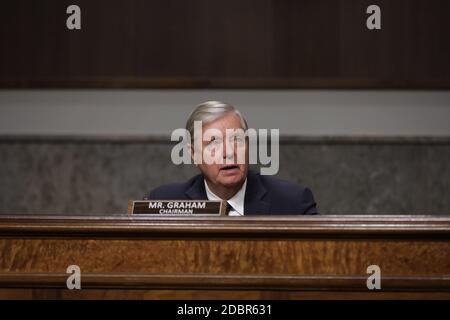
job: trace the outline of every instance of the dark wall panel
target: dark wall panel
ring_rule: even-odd
[[[165,140],[148,141],[136,140],[93,140],[54,138],[38,139],[8,138],[0,140],[0,214],[24,213],[99,214],[126,213],[128,199],[141,199],[145,193],[162,184],[186,180],[198,172],[192,166],[174,166],[170,159],[171,145]],[[435,142],[431,139],[391,139],[380,141],[367,139],[318,139],[314,141],[303,139],[282,142],[280,146],[280,168],[279,177],[293,181],[309,187],[313,190],[321,213],[338,214],[450,214],[450,141],[446,139]]]
[[[450,2],[446,0],[379,0],[375,3],[381,7],[382,30],[369,31],[366,27],[366,9],[374,1],[362,0],[233,0],[221,1],[199,0],[78,0],[74,1],[62,0],[8,0],[3,2],[0,14],[0,87],[128,87],[211,88],[261,88],[265,87],[298,88],[450,88],[450,18]],[[82,30],[71,31],[66,28],[66,7],[74,3],[81,7]]]

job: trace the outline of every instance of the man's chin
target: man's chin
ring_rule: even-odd
[[[226,187],[235,187],[243,183],[245,179],[243,178],[242,174],[238,174],[240,175],[224,176],[220,177],[220,178],[218,181],[220,184]]]

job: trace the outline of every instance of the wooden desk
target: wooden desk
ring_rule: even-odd
[[[0,221],[0,298],[85,298],[240,299],[296,299],[313,298],[317,299],[338,298],[350,299],[431,298],[450,298],[450,217],[414,216],[339,216],[202,218],[133,218],[125,216],[96,217],[28,216],[1,216]],[[69,265],[78,265],[81,269],[81,290],[66,289],[66,270]],[[368,266],[374,264],[381,267],[381,290],[369,291],[366,285]]]

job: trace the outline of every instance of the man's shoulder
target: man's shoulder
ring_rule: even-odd
[[[260,180],[265,188],[266,188],[268,192],[288,196],[298,196],[298,194],[302,194],[307,188],[304,187],[296,183],[273,176],[261,175],[257,173],[252,173],[257,175]]]
[[[145,199],[152,200],[166,200],[178,199],[182,200],[183,199],[188,199],[186,192],[189,188],[191,188],[194,182],[201,176],[197,175],[187,180],[188,181],[166,184],[162,185],[154,189],[148,193]]]
[[[314,196],[311,190],[296,183],[275,177],[262,175],[255,173],[251,174],[259,180],[266,191],[264,198],[264,200],[270,203],[272,212],[287,214],[295,213],[296,214],[316,214],[317,212],[316,203],[314,199]]]

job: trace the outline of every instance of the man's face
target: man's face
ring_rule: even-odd
[[[247,142],[245,138],[242,134],[230,134],[230,131],[227,138],[227,129],[240,129],[242,133],[244,129],[241,124],[240,119],[234,112],[229,112],[222,117],[212,122],[203,125],[203,135],[209,129],[213,129],[221,133],[221,137],[211,136],[213,137],[207,137],[206,141],[202,141],[202,155],[209,155],[215,159],[222,158],[222,165],[216,162],[212,164],[205,163],[205,158],[198,166],[200,170],[210,184],[231,188],[242,185],[246,178],[248,170],[248,153]],[[217,151],[222,150],[222,153]],[[238,158],[238,153],[241,156]]]

